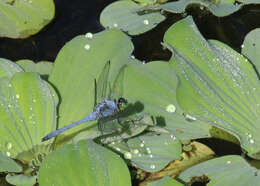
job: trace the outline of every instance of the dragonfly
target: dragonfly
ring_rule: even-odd
[[[102,120],[107,119],[113,117],[125,108],[126,108],[128,104],[126,99],[122,97],[119,97],[120,91],[123,88],[119,86],[122,80],[119,80],[116,78],[113,88],[118,90],[118,92],[116,95],[116,91],[111,92],[111,87],[108,81],[110,66],[110,61],[108,61],[105,65],[99,77],[97,82],[95,78],[94,83],[94,89],[95,91],[94,96],[95,94],[94,101],[94,107],[93,111],[83,118],[64,127],[56,130],[50,133],[44,137],[42,139],[42,143],[43,142],[52,138],[55,137],[61,133],[66,131],[69,129],[86,122],[98,120],[98,127],[102,134]],[[113,97],[118,96],[119,98],[118,99],[114,99],[110,98],[113,96]],[[109,92],[107,95],[107,88],[109,88]]]

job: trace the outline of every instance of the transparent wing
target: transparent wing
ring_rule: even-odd
[[[112,87],[110,86],[109,85],[110,90],[109,97],[111,100],[121,98],[119,97],[123,97],[123,92],[124,86],[123,88],[124,77],[124,73],[126,65],[125,65],[120,68],[119,72],[116,77]]]
[[[95,98],[96,96],[95,104],[97,104],[101,102],[103,100],[107,98],[107,94],[106,90],[108,86],[108,82],[110,66],[110,61],[108,61],[105,65],[98,79],[97,83],[95,83],[95,90],[96,88],[95,95],[96,93]]]

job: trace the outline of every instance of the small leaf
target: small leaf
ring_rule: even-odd
[[[260,181],[260,174],[259,170],[254,167],[250,166],[242,157],[235,155],[226,156],[217,158],[201,163],[190,168],[180,174],[179,179],[183,180],[183,181],[191,183],[195,181],[200,181],[202,182],[207,180],[210,182],[206,185],[213,186],[225,186],[234,185],[238,186],[251,185],[258,185]]]
[[[40,74],[41,76],[47,80],[49,75],[50,75],[53,67],[53,63],[51,62],[44,61],[35,63],[33,61],[29,60],[20,60],[15,63],[18,64],[24,71],[29,72],[36,72]]]
[[[110,186],[131,186],[130,174],[126,165],[122,159],[112,152],[96,144],[90,140],[83,140],[76,144],[66,145],[49,154],[43,162],[40,168],[39,173],[39,184],[42,186],[58,185],[67,186],[75,185],[80,186],[99,186],[103,185]],[[54,175],[56,176],[49,176]]]
[[[36,33],[40,30],[47,24],[51,21],[54,16],[55,9],[53,0],[46,0],[42,1],[34,0],[28,0],[24,1],[16,0],[12,0],[8,1],[0,1],[0,37],[20,38],[24,38]]]
[[[17,72],[21,72],[24,70],[17,65],[11,61],[6,59],[0,58],[0,78],[6,77],[10,79],[13,75],[13,74]]]
[[[247,34],[241,47],[242,49],[242,54],[246,56],[255,66],[259,74],[260,72],[260,52],[259,54],[260,48],[260,28],[258,28],[253,30]]]
[[[32,186],[36,184],[36,178],[38,177],[34,176],[26,176],[22,174],[14,175],[8,174],[6,177],[6,181],[11,184],[13,185],[26,186]]]
[[[130,0],[125,0],[121,1],[118,1],[111,4],[104,9],[101,14],[100,19],[101,24],[105,27],[113,28],[117,28],[127,32],[128,34],[133,35],[138,35],[143,33],[154,28],[156,25],[165,20],[165,16],[164,16],[159,12],[161,11],[150,12],[148,11],[146,12],[142,10],[144,7],[143,5],[137,4]]]
[[[120,153],[122,153],[126,159],[129,159],[133,165],[144,170],[148,172],[155,172],[160,170],[164,168],[169,162],[180,158],[181,150],[182,152],[181,143],[176,138],[176,137],[170,134],[152,135],[147,134],[141,136],[132,138],[127,141],[127,143],[121,142],[114,142],[108,145],[113,148]]]
[[[183,186],[183,184],[173,179],[168,176],[165,176],[165,177],[157,181],[152,182],[146,185],[149,186]]]
[[[2,153],[0,151],[0,172],[20,172],[22,171],[22,167],[13,160]]]
[[[239,10],[242,6],[243,5],[234,4],[235,0],[219,0],[213,1],[195,0],[178,0],[180,1],[166,3],[158,7],[166,11],[174,13],[184,13],[186,8],[189,7],[194,6],[198,6],[202,7],[201,9],[207,8],[208,10],[216,16],[221,17],[229,15]]]

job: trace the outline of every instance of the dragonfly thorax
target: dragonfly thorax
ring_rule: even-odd
[[[94,112],[98,113],[99,117],[108,117],[113,115],[118,111],[117,104],[115,101],[109,100],[104,100],[96,106],[94,110]]]

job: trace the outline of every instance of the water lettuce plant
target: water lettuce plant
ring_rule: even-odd
[[[154,61],[144,64],[132,55],[134,47],[129,36],[114,27],[95,34],[89,33],[75,37],[61,49],[53,65],[48,62],[35,63],[29,60],[23,60],[15,62],[5,59],[0,59],[0,171],[5,176],[0,178],[1,182],[16,185],[33,185],[38,184],[42,186],[57,185],[92,185],[131,185],[131,179],[147,179],[143,184],[152,181],[149,185],[184,185],[199,181],[213,185],[245,184],[256,185],[259,181],[259,172],[257,168],[260,153],[259,144],[259,75],[258,53],[259,43],[259,29],[254,30],[247,35],[244,41],[241,54],[219,41],[206,39],[202,36],[192,18],[188,16],[170,27],[164,35],[162,46],[173,53],[169,61]],[[96,92],[96,83],[103,75],[109,60],[110,68],[107,80],[109,89],[120,91],[120,96],[128,100],[128,106],[115,117],[104,120],[105,132],[98,129],[96,121],[84,123],[59,135],[54,139],[42,143],[41,138],[55,130],[63,127],[88,115],[93,109]],[[123,15],[127,10],[139,24],[128,33],[136,34],[149,30],[165,18],[158,10],[170,3],[180,3],[181,1],[173,2],[140,0],[133,2],[128,0],[115,2],[111,7],[117,4],[121,5]],[[212,137],[221,138],[240,145],[243,151],[243,156],[231,155],[214,158],[214,152],[208,147],[194,140]],[[127,29],[132,25],[108,20],[109,26]],[[122,17],[126,23],[131,23],[128,18]],[[151,22],[151,17],[155,22],[149,27]],[[123,10],[126,5],[131,8]],[[141,9],[145,11],[139,15]],[[221,7],[223,2],[219,2]]]

